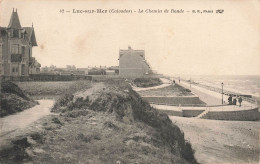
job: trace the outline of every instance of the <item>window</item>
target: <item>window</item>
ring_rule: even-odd
[[[18,54],[19,52],[19,45],[17,44],[13,44],[11,47],[11,53],[14,54]]]
[[[25,54],[25,48],[26,47],[22,46],[22,54]]]
[[[12,71],[13,72],[15,72],[15,68],[13,66]]]
[[[19,30],[15,30],[17,29],[13,30],[13,37],[19,37]]]

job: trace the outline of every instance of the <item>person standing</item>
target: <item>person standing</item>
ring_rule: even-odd
[[[232,105],[232,96],[230,94],[228,99],[229,105]]]
[[[239,103],[239,107],[241,107],[242,99],[242,98],[243,97],[239,96],[238,101]]]

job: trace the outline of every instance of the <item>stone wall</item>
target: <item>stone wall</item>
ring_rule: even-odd
[[[258,108],[256,108],[249,110],[231,111],[210,111],[201,118],[207,119],[222,120],[231,120],[248,121],[254,121],[259,119],[258,117],[259,113]]]
[[[190,105],[205,106],[205,103],[200,100],[199,97],[190,97],[185,96],[181,97],[141,97],[145,100],[151,103],[151,102],[157,104],[163,104],[180,105],[178,104],[185,105]]]
[[[178,116],[183,117],[183,112],[181,111],[167,110],[158,110],[160,111],[167,114],[167,115],[172,116]]]
[[[200,114],[206,110],[182,110],[183,116],[184,117],[196,117]]]

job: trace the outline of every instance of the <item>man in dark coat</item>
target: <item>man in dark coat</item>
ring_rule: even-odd
[[[228,99],[229,105],[232,105],[232,96],[230,94]]]
[[[233,105],[236,105],[237,101],[237,99],[235,97],[233,100]]]
[[[239,105],[239,107],[241,107],[242,99],[240,95],[238,99]]]

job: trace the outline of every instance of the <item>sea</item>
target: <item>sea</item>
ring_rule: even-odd
[[[178,79],[178,78],[186,80],[191,80],[192,84],[194,82],[218,88],[222,89],[221,88],[221,83],[223,83],[223,89],[229,91],[238,93],[242,94],[251,95],[257,98],[260,98],[260,75],[175,75],[174,77]]]

